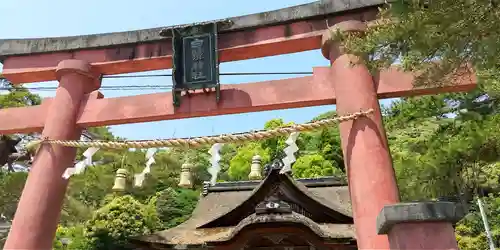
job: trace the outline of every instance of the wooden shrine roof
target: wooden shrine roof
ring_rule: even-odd
[[[249,226],[261,225],[265,227],[271,223],[285,223],[307,228],[318,236],[328,241],[333,241],[337,240],[348,241],[355,239],[348,188],[344,182],[335,177],[326,177],[314,179],[299,179],[295,180],[287,174],[280,174],[276,171],[272,171],[264,181],[247,181],[223,183],[219,183],[209,188],[202,196],[190,219],[176,227],[132,240],[133,244],[142,245],[155,244],[171,246],[179,245],[194,246],[218,244],[230,241],[241,231]],[[292,213],[284,214],[275,213],[265,214],[256,214],[255,206],[277,192],[286,198],[288,202],[296,204],[308,212],[301,212],[294,209]]]

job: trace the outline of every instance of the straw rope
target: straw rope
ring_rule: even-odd
[[[345,121],[354,120],[367,115],[373,113],[373,108],[366,111],[362,111],[347,115],[303,124],[299,124],[268,130],[264,130],[241,133],[233,134],[224,134],[216,136],[207,136],[192,138],[178,138],[155,140],[123,141],[97,141],[61,140],[51,140],[46,138],[37,143],[59,145],[68,147],[85,148],[89,147],[118,149],[135,148],[141,149],[144,148],[169,147],[185,147],[194,148],[206,145],[211,145],[217,143],[242,143],[248,141],[254,141],[267,139],[279,136],[285,136],[295,132],[301,132],[317,130]]]

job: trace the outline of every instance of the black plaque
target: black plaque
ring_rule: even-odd
[[[201,24],[176,28],[172,29],[173,61],[173,67],[172,71],[173,83],[174,103],[178,105],[180,96],[184,90],[187,94],[189,90],[203,89],[206,93],[213,88],[215,88],[217,101],[219,98],[219,73],[217,47],[217,23],[206,23]]]
[[[216,84],[215,79],[215,67],[213,59],[213,48],[210,34],[204,34],[197,36],[183,37],[183,55],[182,55],[184,64],[183,67],[183,85],[187,86],[200,85],[209,85]]]

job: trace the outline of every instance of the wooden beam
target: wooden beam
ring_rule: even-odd
[[[160,35],[160,31],[167,29],[171,29],[180,26],[188,26],[193,24],[177,25],[166,27],[119,32],[85,35],[64,37],[18,39],[0,39],[0,60],[12,56],[16,56],[29,55],[37,53],[49,53],[80,50],[85,49],[94,49],[132,44],[157,42],[166,39]],[[347,12],[362,12],[367,9],[374,9],[386,2],[385,0],[344,0],[340,2],[336,0],[322,0],[305,4],[259,13],[211,21],[220,23],[219,28],[219,33],[229,33],[244,30],[252,30],[259,27],[268,26],[276,26],[288,23],[311,20],[325,20],[326,17],[339,16]]]
[[[189,97],[182,98],[181,106],[177,109],[173,107],[171,93],[160,93],[123,97],[89,100],[83,107],[76,123],[83,127],[91,127],[177,119],[254,112],[335,104],[335,95],[332,85],[328,82],[329,67],[320,67],[314,69],[313,76],[244,84],[222,85],[221,99],[218,105],[215,101],[215,96],[211,94],[197,93]],[[378,98],[390,98],[472,90],[476,85],[476,77],[471,74],[463,74],[449,86],[442,86],[414,88],[413,83],[413,74],[392,69],[383,72],[374,78],[378,87]],[[0,134],[36,132],[40,132],[44,125],[47,107],[50,103],[50,99],[45,101],[39,106],[4,109],[0,109]]]
[[[3,76],[15,84],[55,80],[55,68],[61,60],[70,59],[79,59],[87,61],[93,65],[100,74],[108,75],[156,70],[171,68],[171,40],[159,37],[159,28],[147,30],[73,37],[13,40],[0,40],[0,59],[3,59]],[[379,0],[365,1],[355,1],[347,6],[330,0],[274,11],[229,19],[234,23],[228,28],[224,28],[219,35],[219,56],[220,62],[226,62],[264,57],[320,49],[322,33],[330,26],[341,21],[353,19],[364,21],[374,20],[378,11],[377,7],[384,2]]]

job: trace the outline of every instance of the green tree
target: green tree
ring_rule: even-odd
[[[269,152],[269,155],[271,159],[276,159],[274,158],[279,157],[281,151],[287,146],[285,142],[287,138],[282,136],[278,137],[267,139],[261,142],[261,147]],[[264,126],[265,131],[266,130],[270,130],[293,125],[292,121],[291,123],[286,123],[281,119],[273,119],[268,121],[267,121]]]
[[[175,188],[168,188],[158,193],[156,197],[151,199],[155,199],[156,204],[155,205],[158,216],[162,222],[162,229],[166,229],[174,227],[182,223],[190,218],[191,214],[196,206],[200,195],[198,191],[195,190]]]
[[[304,155],[320,155],[326,160],[330,161],[334,167],[339,169],[343,172],[345,172],[344,165],[343,155],[341,147],[340,136],[339,130],[337,126],[333,126],[316,131],[305,133],[301,133],[297,141],[297,145],[299,146],[300,150],[298,153],[299,156]],[[316,121],[333,118],[337,116],[337,114],[334,110],[320,115],[312,119],[313,122]],[[338,173],[335,170],[334,173]]]
[[[0,75],[0,94],[0,109],[4,108],[19,107],[37,105],[41,103],[41,98],[37,95],[30,92],[25,88],[21,86],[14,85]]]
[[[9,221],[13,219],[15,212],[17,208],[17,204],[20,198],[28,174],[25,172],[18,172],[8,173],[0,170],[0,214],[6,217]]]
[[[238,151],[238,147],[236,145],[232,144],[224,144],[221,149],[220,152],[221,159],[219,162],[221,169],[219,176],[218,181],[226,181],[230,180],[229,172],[230,164],[231,159],[236,155]]]
[[[243,146],[239,147],[236,154],[230,161],[230,166],[228,172],[229,178],[232,180],[247,180],[249,176],[252,157],[256,155],[260,155],[262,159],[262,164],[265,164],[271,160],[270,155],[268,150],[263,149],[260,143],[254,142],[249,142]]]
[[[500,47],[498,45],[500,38],[500,25],[498,21],[500,14],[497,1],[485,0],[475,0],[469,1],[461,0],[420,1],[410,0],[399,0],[390,2],[381,12],[379,25],[370,26],[365,37],[343,36],[338,37],[346,40],[347,49],[356,54],[370,54],[369,66],[373,68],[384,68],[399,61],[404,69],[413,71],[418,70],[423,72],[419,79],[421,84],[430,84],[443,83],[447,76],[459,74],[456,69],[465,64],[471,64],[477,72],[480,79],[484,80],[488,91],[500,93],[500,80],[498,73]],[[439,64],[429,64],[429,62],[439,60]]]
[[[499,160],[498,153],[499,138],[495,123],[498,123],[498,103],[495,102],[480,88],[469,93],[449,94],[408,98],[401,99],[383,108],[384,120],[388,134],[389,143],[400,188],[403,198],[408,200],[421,199],[460,194],[464,194],[464,200],[471,200],[477,189],[482,187],[477,183],[477,175],[488,176],[490,184],[494,179],[492,174],[484,174],[490,166]]]
[[[464,250],[489,249],[486,234],[478,207],[475,202],[470,209],[470,213],[464,218],[456,228],[457,239],[459,244],[460,249]],[[494,242],[497,248],[500,244],[500,198],[498,194],[496,195],[491,195],[482,199],[485,208],[486,214],[490,227]]]
[[[92,248],[96,250],[103,249],[103,250],[134,249],[128,243],[129,237],[138,236],[150,233],[157,228],[159,221],[157,215],[151,212],[152,210],[129,195],[115,198],[103,207],[94,212],[92,219],[85,224],[85,229],[84,234],[89,239],[89,243]]]
[[[84,237],[84,232],[85,228],[81,225],[70,227],[63,227],[59,226],[56,232],[56,236],[54,240],[53,247],[54,250],[91,250],[92,248],[88,239]]]
[[[338,166],[333,164],[337,162],[327,161],[323,156],[318,154],[313,155],[304,155],[298,158],[296,162],[292,165],[293,174],[295,178],[311,178],[327,176],[331,176],[344,177],[343,173]]]

